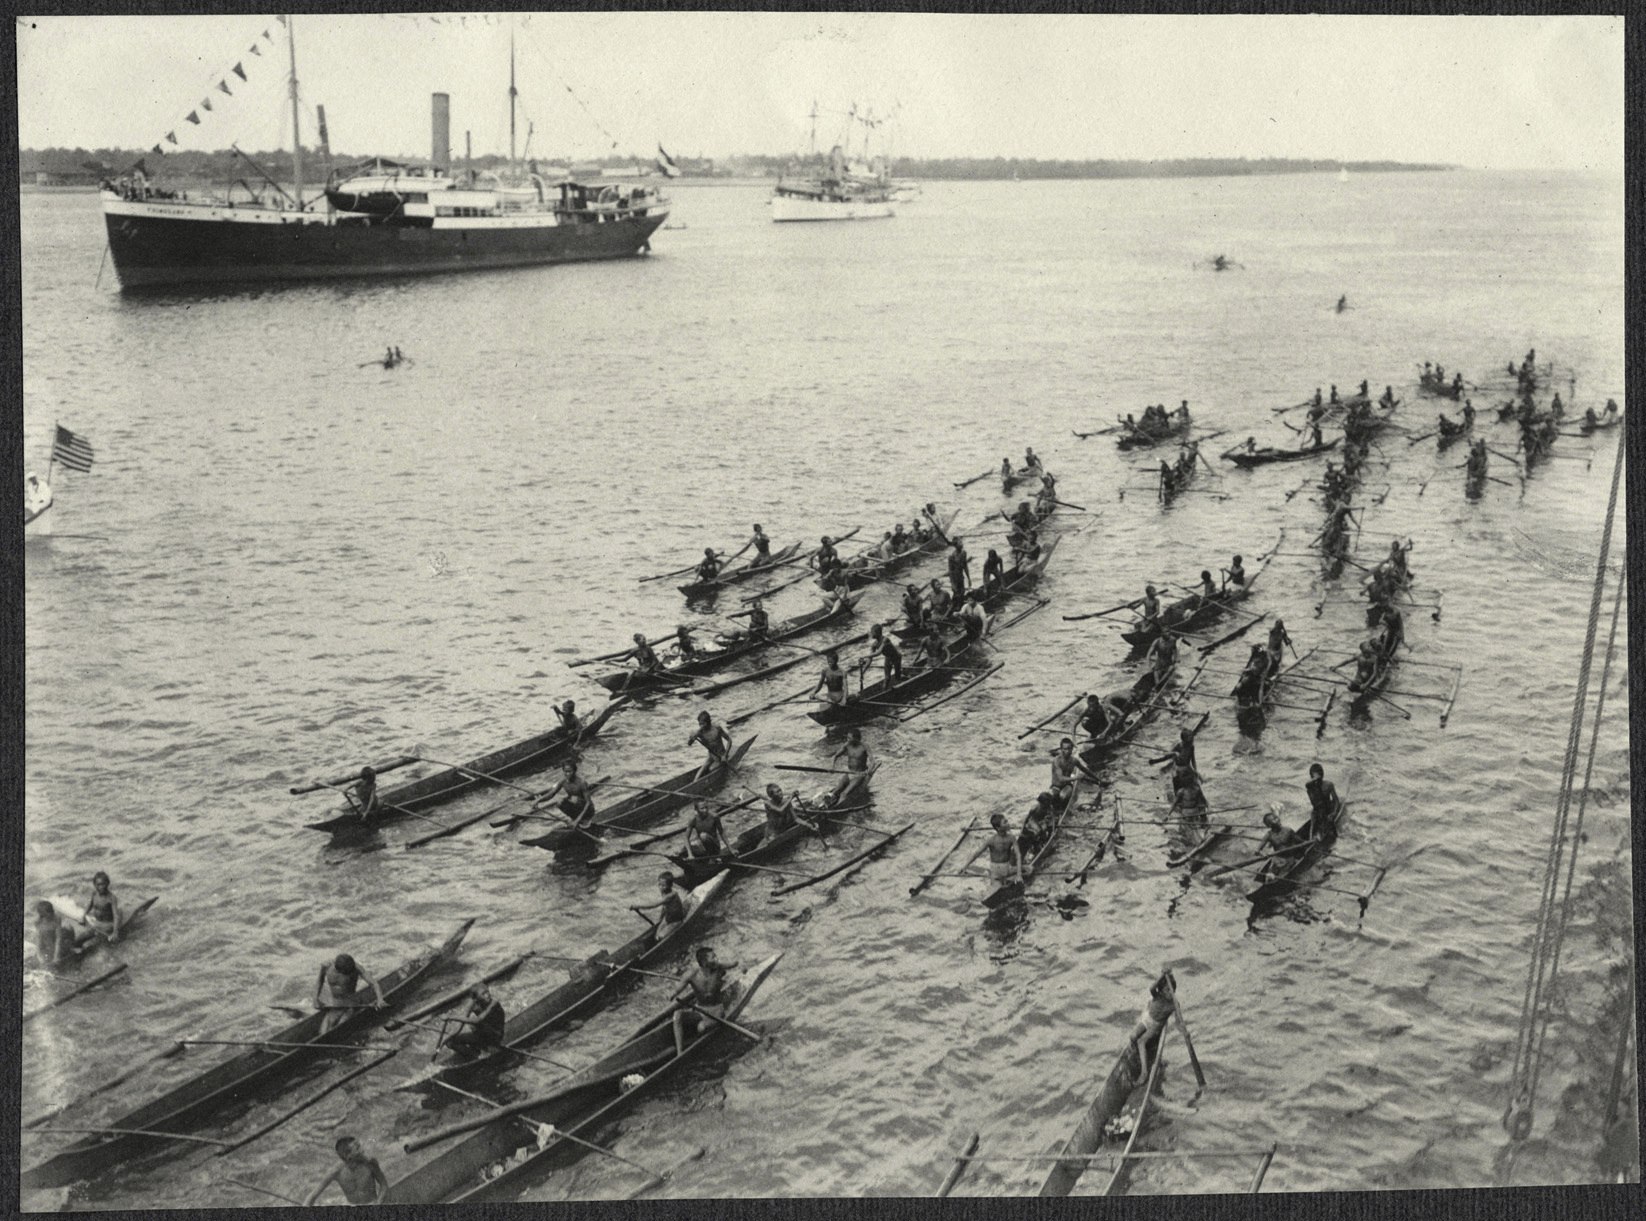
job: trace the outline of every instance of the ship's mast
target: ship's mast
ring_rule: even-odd
[[[509,96],[510,115],[509,124],[510,139],[509,152],[509,160],[511,167],[515,160],[516,126],[516,105],[517,91],[515,83],[515,50],[514,33],[511,27],[510,44],[510,73]]]
[[[810,133],[809,152],[809,156],[815,156],[817,151],[816,146],[815,134],[816,130],[816,123],[818,115],[817,103],[815,99],[810,113],[811,127]]]
[[[293,158],[294,190],[298,209],[302,209],[303,174],[299,119],[298,82],[295,55],[295,42],[293,26],[293,15],[287,14],[285,22],[288,32],[288,42],[290,66],[289,88],[293,126]]]

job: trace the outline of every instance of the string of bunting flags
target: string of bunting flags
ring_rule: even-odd
[[[227,96],[234,96],[229,82],[232,75],[244,83],[249,80],[245,67],[246,60],[242,59],[234,64],[216,83],[215,89]],[[185,122],[197,126],[202,124],[201,113],[213,111],[213,104],[209,93],[183,117]],[[250,56],[262,58],[264,44],[274,45],[273,26],[263,30],[259,39],[251,44],[246,53]],[[156,142],[151,150],[154,154],[165,155],[166,151],[165,144],[178,145],[177,129],[173,128],[165,134],[164,142]],[[287,23],[286,15],[279,15],[275,18],[282,27]]]

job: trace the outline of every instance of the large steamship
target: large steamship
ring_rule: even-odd
[[[649,251],[649,239],[668,217],[668,202],[656,188],[631,181],[546,179],[533,171],[510,178],[453,169],[450,152],[448,96],[434,94],[432,164],[418,168],[380,161],[331,175],[323,193],[304,198],[301,140],[294,139],[291,192],[269,177],[266,191],[192,200],[156,189],[142,174],[103,187],[102,202],[111,257],[123,288],[209,282],[232,283],[431,273],[628,257]],[[295,42],[288,22],[293,130],[298,130]],[[320,110],[320,140],[325,145],[324,109]],[[511,66],[511,146],[514,91]]]

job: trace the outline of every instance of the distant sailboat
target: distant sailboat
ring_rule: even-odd
[[[1340,166],[1338,181],[1341,183],[1345,183],[1349,181],[1349,175],[1346,166]]]

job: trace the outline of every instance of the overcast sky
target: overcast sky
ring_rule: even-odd
[[[645,153],[660,143],[675,155],[805,152],[815,99],[820,146],[841,140],[849,107],[897,119],[875,130],[873,151],[918,157],[989,156],[1054,159],[1225,156],[1437,161],[1489,168],[1565,168],[1621,172],[1623,149],[1623,19],[1606,17],[1116,16],[989,16],[922,14],[559,13],[506,16],[299,16],[294,19],[306,144],[314,141],[314,104],[324,104],[335,150],[428,156],[430,92],[451,93],[454,153],[471,130],[476,154],[508,149],[508,41],[516,33],[521,143],[533,122],[532,154],[598,158],[613,151]],[[18,18],[19,146],[149,147],[174,131],[180,148],[272,148],[289,141],[284,29],[273,16]],[[215,107],[193,126],[184,117],[208,96]]]

